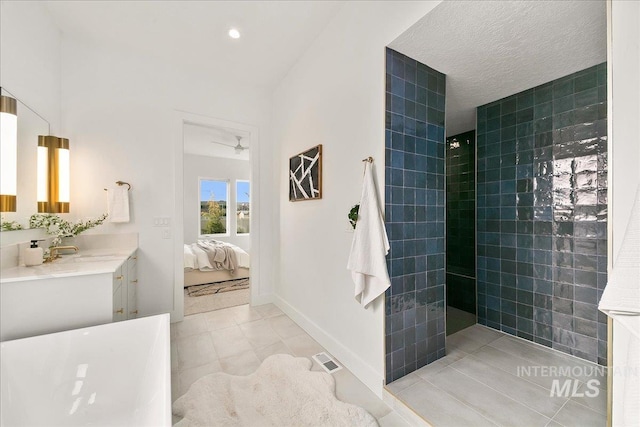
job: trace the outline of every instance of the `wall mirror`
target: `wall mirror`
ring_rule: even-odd
[[[37,155],[38,135],[50,135],[50,123],[22,101],[18,95],[2,88],[2,95],[14,97],[17,101],[17,188],[16,212],[1,212],[2,223],[14,221],[25,229],[29,228],[29,217],[37,211]]]

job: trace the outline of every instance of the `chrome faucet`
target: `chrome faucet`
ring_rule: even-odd
[[[79,250],[77,246],[56,246],[58,247],[53,247],[49,249],[49,256],[45,259],[45,263],[51,262],[59,257],[59,256],[58,252],[62,250],[73,250],[77,253]]]

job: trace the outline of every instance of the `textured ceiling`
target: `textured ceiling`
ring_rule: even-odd
[[[279,82],[325,27],[343,5],[344,1],[47,1],[46,5],[55,23],[65,35],[155,58],[168,64],[187,68],[194,67],[209,72],[212,78],[243,85],[271,89]],[[242,35],[240,39],[232,40],[227,33],[231,26],[239,29]]]
[[[390,47],[447,75],[446,122],[448,136],[475,129],[475,107],[488,103],[606,61],[606,9],[604,0],[552,1],[475,1],[449,0],[443,2],[391,43]]]

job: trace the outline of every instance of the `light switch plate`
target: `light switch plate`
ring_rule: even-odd
[[[167,227],[171,225],[170,217],[154,217],[153,224],[154,227]]]

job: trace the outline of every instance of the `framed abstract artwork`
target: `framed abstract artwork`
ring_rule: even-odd
[[[322,145],[320,144],[312,148],[290,158],[289,165],[289,201],[296,201],[322,199]]]

